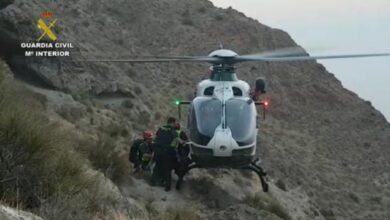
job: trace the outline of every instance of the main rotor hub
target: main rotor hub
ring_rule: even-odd
[[[239,55],[235,52],[231,50],[225,49],[218,49],[220,50],[216,50],[212,52],[208,55],[209,57],[226,58],[233,58]]]
[[[220,64],[214,64],[212,67],[210,76],[210,80],[215,81],[237,81],[238,79],[235,72],[235,68],[233,64],[222,63]]]

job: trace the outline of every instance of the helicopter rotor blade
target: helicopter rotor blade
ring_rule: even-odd
[[[375,57],[390,56],[390,53],[374,53],[372,54],[358,54],[336,55],[332,55],[310,56],[309,55],[303,56],[257,56],[253,55],[247,56],[239,56],[235,58],[236,63],[237,62],[248,62],[253,61],[274,62],[278,62],[299,61],[319,60],[324,59],[337,59],[356,58]]]
[[[281,57],[300,56],[307,56],[308,54],[302,47],[296,46],[298,47],[290,47],[277,49],[254,54],[244,55],[239,55],[240,59],[243,58],[248,58],[267,57]]]
[[[221,59],[214,57],[193,57],[187,56],[189,57],[161,57],[145,58],[125,59],[90,59],[80,60],[83,62],[103,62],[124,63],[155,63],[174,62],[178,63],[181,62],[207,62],[212,63],[219,62],[222,60]]]
[[[382,53],[360,54],[334,55],[325,55],[311,56],[301,47],[297,46],[293,47],[271,50],[273,51],[267,51],[255,54],[241,55],[236,56],[232,57],[206,56],[142,56],[127,58],[106,59],[94,58],[91,59],[87,58],[83,58],[80,60],[75,61],[78,62],[101,62],[124,63],[164,63],[168,62],[179,63],[198,63],[205,62],[213,64],[231,64],[243,62],[279,62],[300,61],[304,61],[326,59],[335,59],[356,58],[373,57],[390,56],[390,53]]]

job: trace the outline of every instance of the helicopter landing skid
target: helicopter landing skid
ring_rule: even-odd
[[[249,164],[249,165],[242,168],[242,169],[246,170],[250,170],[253,171],[259,176],[261,183],[263,191],[264,192],[268,192],[268,188],[269,188],[268,184],[265,179],[265,176],[268,174],[263,170],[264,169],[255,163],[258,161],[254,161]]]
[[[268,192],[268,184],[265,179],[266,174],[267,173],[263,170],[264,169],[255,163],[259,160],[254,160],[256,161],[253,161],[248,165],[241,168],[241,169],[254,171],[259,177],[260,179],[263,191],[264,192]],[[189,165],[186,170],[178,175],[178,180],[176,184],[176,189],[179,190],[180,190],[181,186],[182,185],[184,176],[191,170],[195,168],[201,168],[203,167],[199,166],[195,163]]]

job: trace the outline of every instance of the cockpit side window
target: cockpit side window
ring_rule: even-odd
[[[214,92],[214,88],[216,87],[212,86],[207,88],[204,90],[204,95],[207,96],[212,96]]]
[[[243,93],[241,89],[236,87],[231,88],[233,89],[233,95],[236,96],[243,96]]]

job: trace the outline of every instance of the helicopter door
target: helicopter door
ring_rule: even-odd
[[[192,105],[191,112],[188,125],[189,125],[190,136],[192,141],[193,142],[200,145],[206,146],[214,135],[216,128],[221,124],[222,110],[222,104],[220,100],[207,97],[198,97],[193,100]]]

